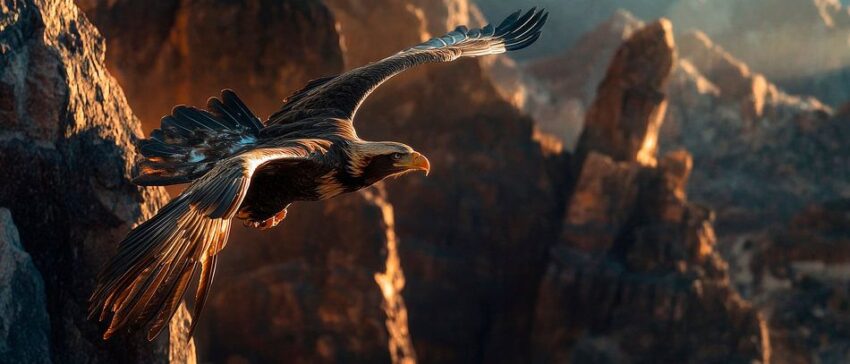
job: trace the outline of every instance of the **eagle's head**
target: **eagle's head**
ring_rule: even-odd
[[[424,171],[426,175],[430,172],[430,164],[428,159],[405,144],[394,142],[374,142],[360,141],[351,145],[349,153],[349,160],[346,167],[348,172],[352,177],[362,180],[364,185],[368,186],[391,176],[396,176],[413,171]]]

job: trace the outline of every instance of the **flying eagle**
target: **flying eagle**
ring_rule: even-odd
[[[247,225],[263,229],[275,227],[286,215],[291,202],[323,200],[369,186],[387,177],[414,171],[430,172],[430,164],[427,158],[403,143],[364,141],[357,136],[353,122],[357,109],[373,90],[394,75],[423,63],[452,61],[459,58],[498,54],[527,47],[537,40],[548,13],[532,9],[525,13],[515,12],[495,27],[491,25],[471,30],[461,26],[441,37],[437,37],[379,61],[335,76],[314,80],[285,100],[281,109],[262,123],[232,91],[224,90],[219,98],[210,98],[206,110],[177,105],[161,122],[161,127],[139,142],[139,175],[132,181],[143,186],[158,186],[192,182],[186,190],[159,210],[155,216],[134,228],[120,244],[117,253],[101,273],[98,284],[90,300],[90,317],[112,318],[103,336],[106,340],[122,328],[147,328],[147,338],[152,341],[167,324],[175,312],[196,269],[200,268],[190,335],[205,304],[216,267],[217,254],[225,247],[233,218],[243,219]]]

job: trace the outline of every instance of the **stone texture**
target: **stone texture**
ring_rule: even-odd
[[[153,212],[167,198],[163,190],[138,188],[129,182],[134,157],[133,142],[139,134],[138,122],[128,106],[121,90],[104,66],[104,42],[97,31],[71,1],[16,0],[4,2],[0,16],[0,118],[0,170],[4,170],[4,184],[0,192],[0,206],[7,206],[14,217],[24,246],[44,279],[49,328],[50,355],[53,362],[135,362],[156,363],[169,362],[169,350],[184,352],[186,358],[194,358],[193,346],[184,337],[177,342],[166,335],[151,344],[139,336],[123,335],[107,342],[102,341],[100,326],[86,318],[87,300],[94,286],[95,276],[130,227]]]
[[[0,354],[7,362],[30,363],[51,363],[48,340],[50,328],[45,299],[44,283],[29,254],[23,250],[17,229],[12,220],[9,210],[0,207]]]
[[[771,354],[766,322],[749,303],[741,299],[730,283],[726,264],[716,250],[712,211],[687,201],[685,190],[693,165],[691,154],[681,150],[669,153],[656,163],[642,162],[633,148],[623,153],[623,140],[633,140],[632,146],[653,144],[657,138],[666,98],[659,90],[671,71],[675,53],[671,41],[672,30],[663,20],[638,30],[618,49],[592,108],[616,115],[621,108],[622,97],[612,97],[610,88],[625,85],[632,89],[649,90],[654,97],[632,98],[632,110],[642,110],[632,114],[628,123],[593,124],[599,113],[588,113],[588,127],[607,132],[586,132],[579,141],[579,151],[586,151],[584,160],[574,160],[573,165],[579,172],[566,206],[566,214],[559,241],[552,246],[536,307],[532,350],[538,362],[695,362],[769,362]],[[646,159],[655,160],[656,148],[647,149]],[[634,132],[630,125],[655,125]],[[611,137],[618,132],[629,137]]]
[[[169,0],[152,2],[128,0],[111,1],[78,0],[80,6],[104,34],[107,41],[107,65],[124,89],[146,132],[158,127],[160,118],[178,104],[205,105],[207,98],[218,94],[221,89],[230,88],[236,91],[260,117],[267,117],[280,106],[280,101],[312,79],[338,73],[344,63],[333,17],[323,2],[302,0],[238,2],[215,0],[195,0],[187,1]]]
[[[672,68],[676,56],[671,23],[663,19],[635,31],[618,49],[610,63],[606,76],[599,85],[596,98],[586,114],[583,134],[577,146],[576,155],[581,160],[592,150],[609,155],[618,161],[636,161],[648,165],[654,165],[657,146],[657,135],[666,111],[666,98],[664,94],[664,86]]]
[[[618,47],[637,29],[645,24],[629,12],[620,10],[614,13],[611,17],[580,37],[574,46],[560,52],[554,56],[540,58],[529,61],[523,68],[527,75],[525,82],[532,84],[525,110],[532,115],[543,131],[551,134],[561,139],[569,150],[574,150],[583,127],[585,113],[595,97],[598,85],[602,80]]]
[[[826,201],[848,194],[845,143],[840,142],[847,134],[844,114],[833,116],[833,110],[814,98],[790,95],[710,39],[705,33],[688,31],[676,37],[680,58],[675,64],[668,84],[660,91],[668,95],[667,109],[657,143],[662,152],[685,148],[693,154],[695,168],[688,191],[693,200],[707,205],[716,211],[721,244],[725,250],[738,235],[760,231],[771,224],[784,221],[811,201]],[[541,124],[573,124],[577,118],[583,118],[590,103],[585,92],[574,91],[592,89],[603,82],[602,77],[576,60],[597,59],[601,55],[612,54],[622,38],[631,35],[640,22],[626,13],[620,12],[585,36],[578,46],[560,55],[538,61],[525,67],[554,109],[571,109],[574,113],[562,112],[562,118],[543,118]],[[570,139],[573,134],[554,134],[559,137]],[[570,126],[571,131],[582,126]]]

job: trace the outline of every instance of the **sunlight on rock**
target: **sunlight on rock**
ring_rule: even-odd
[[[405,284],[405,280],[398,252],[398,241],[395,231],[394,212],[391,204],[386,199],[382,185],[374,190],[370,190],[364,193],[366,199],[380,206],[383,215],[386,232],[387,247],[386,268],[384,272],[375,274],[375,281],[379,286],[384,297],[383,308],[387,316],[386,325],[389,335],[389,347],[391,358],[394,364],[416,364],[416,356],[409,331],[406,305],[401,294]]]

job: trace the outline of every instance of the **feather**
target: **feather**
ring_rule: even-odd
[[[258,119],[232,90],[222,90],[221,99],[211,98],[208,103],[209,111],[181,105],[173,108],[172,114],[162,118],[160,128],[153,131],[150,137],[137,143],[138,152],[146,158],[137,164],[138,174],[132,179],[135,183],[146,186],[165,185],[190,182],[202,176],[214,166],[217,161],[236,154],[254,145],[258,139],[263,126]]]
[[[334,77],[312,81],[303,88],[285,100],[281,109],[270,117],[266,124],[268,126],[298,122],[305,113],[312,111],[311,117],[332,115],[352,120],[358,108],[374,89],[393,76],[417,65],[430,62],[449,62],[461,57],[473,57],[497,54],[524,48],[536,41],[539,37],[540,30],[548,18],[546,11],[533,8],[525,12],[518,11],[511,14],[495,27],[489,24],[479,29],[469,29],[462,25],[442,36],[433,38],[377,62],[355,69]],[[330,110],[323,114],[316,112],[318,110]]]
[[[200,282],[197,288],[195,298],[195,307],[192,315],[193,319],[189,331],[189,337],[191,337],[196,327],[198,320],[208,298],[209,294],[209,289],[212,283],[216,267],[217,257],[216,255],[212,255],[211,257],[203,262],[202,266]]]
[[[306,162],[322,144],[296,140],[276,148],[256,149],[222,160],[206,174],[194,182],[179,196],[167,204],[153,217],[133,229],[119,245],[118,252],[101,272],[97,287],[90,299],[89,317],[111,320],[103,338],[108,338],[123,328],[148,325],[147,338],[152,340],[162,331],[176,311],[198,264],[201,271],[192,329],[208,297],[217,259],[216,255],[226,244],[232,219],[245,197],[250,185],[251,176],[257,167],[271,161],[289,160]]]

